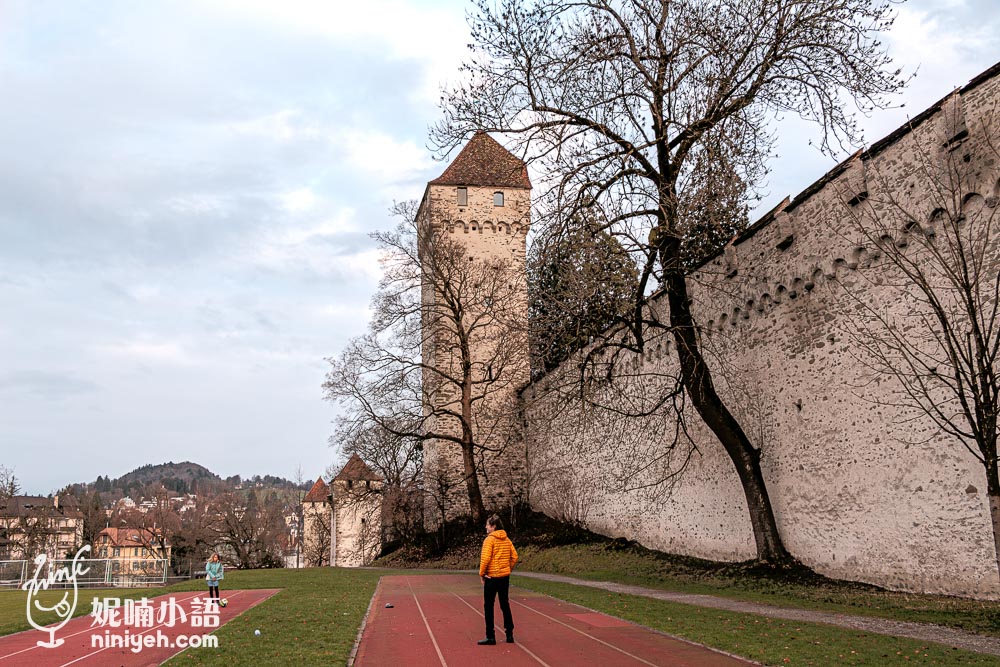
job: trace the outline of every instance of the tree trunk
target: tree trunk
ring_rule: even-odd
[[[465,380],[462,390],[462,450],[465,476],[471,514],[474,524],[481,524],[485,522],[486,512],[478,480],[478,475],[475,464],[475,458],[474,435],[471,428],[472,418],[471,395],[471,377],[468,364],[466,365]]]
[[[993,532],[998,577],[1000,577],[1000,474],[998,474],[996,450],[996,437],[984,443],[980,443],[981,450],[985,452],[984,463],[987,481],[987,492],[991,521]]]
[[[794,561],[782,543],[760,467],[760,453],[753,446],[740,425],[723,403],[715,389],[710,372],[700,351],[685,278],[681,268],[667,270],[665,276],[670,314],[670,321],[677,350],[684,386],[700,416],[720,441],[733,463],[742,485],[748,508],[759,560],[776,564],[787,564]]]
[[[992,524],[998,575],[1000,578],[1000,494],[989,493],[988,496],[991,519]]]
[[[472,373],[472,354],[467,333],[462,327],[462,319],[460,314],[456,314],[455,320],[459,331],[459,344],[461,352],[462,366],[461,403],[462,420],[461,418],[462,438],[461,446],[463,457],[464,471],[471,514],[474,524],[481,524],[485,522],[486,513],[478,480],[478,474],[475,464],[475,443],[473,430],[472,397],[473,378]]]
[[[484,523],[486,518],[486,512],[480,488],[478,482],[478,476],[476,473],[473,446],[471,442],[462,443],[462,449],[467,489],[473,522],[476,524]]]

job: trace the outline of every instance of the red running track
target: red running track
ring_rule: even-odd
[[[356,656],[355,665],[375,667],[404,663],[408,667],[465,667],[488,662],[513,666],[554,667],[578,665],[728,667],[754,664],[582,607],[530,591],[512,588],[510,598],[515,627],[515,644],[503,643],[504,631],[499,625],[495,633],[500,642],[495,646],[480,646],[475,643],[484,636],[482,589],[478,577],[470,575],[440,575],[436,576],[389,576],[381,578]],[[502,624],[502,617],[497,607],[494,620]]]
[[[278,589],[225,590],[229,605],[219,612],[218,627],[191,627],[192,612],[199,608],[199,601],[206,597],[206,591],[165,595],[148,598],[158,610],[162,602],[176,601],[188,616],[184,622],[169,622],[169,618],[154,619],[153,627],[113,627],[94,625],[95,618],[89,614],[74,618],[56,633],[56,639],[63,639],[65,643],[55,648],[39,647],[38,640],[48,640],[48,634],[35,630],[28,630],[0,638],[0,667],[106,667],[110,665],[126,667],[146,667],[160,664],[185,649],[175,645],[180,634],[190,637],[210,634],[229,621],[277,593]],[[95,645],[92,637],[107,639],[105,633],[123,635],[127,631],[130,636],[150,636],[167,645],[144,647],[138,652],[123,647],[105,648]],[[91,598],[81,592],[80,604],[91,604]],[[204,647],[190,650],[214,650]]]

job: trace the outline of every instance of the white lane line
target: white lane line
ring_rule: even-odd
[[[66,667],[80,661],[93,656],[112,647],[108,646],[89,653],[63,665],[60,667]],[[169,625],[166,623],[162,623],[156,626],[155,626],[133,636],[141,636],[166,625]],[[178,601],[181,602],[199,598],[199,593],[192,596]],[[235,591],[232,595],[232,597],[237,597],[241,593],[246,591],[244,590]],[[176,655],[182,651],[179,650],[170,656]],[[170,624],[170,627],[173,627],[173,624]],[[180,650],[186,650],[185,648]],[[216,630],[219,628],[215,628]]]
[[[516,643],[514,644],[525,652],[539,663],[545,667],[552,667],[537,655],[524,646],[522,643]],[[470,604],[463,598],[453,591],[452,594],[478,614],[485,619],[484,613],[478,610]],[[495,623],[495,629],[503,629]]]
[[[29,647],[0,657],[1,660],[33,650],[40,648],[37,643]],[[89,632],[93,629],[93,623],[85,629],[62,637],[63,640]],[[73,618],[75,619],[85,619],[89,615],[82,615]],[[24,633],[37,632],[37,630],[32,629],[30,630],[21,631]],[[15,634],[22,634],[20,631]]]
[[[84,655],[69,662],[63,664],[61,667],[66,667],[96,655],[112,647],[111,646],[107,646],[105,647]],[[142,636],[152,631],[169,624],[166,623],[162,623],[132,636]],[[199,594],[196,594],[190,597],[177,601],[180,602],[197,599]],[[173,623],[171,623],[169,627],[173,627]],[[236,593],[232,596],[235,597]]]
[[[441,663],[442,667],[447,667],[447,664],[441,651],[434,635],[430,628],[429,624],[410,582],[409,578],[407,576],[406,580],[412,596],[420,613],[438,656]]]
[[[551,620],[591,639],[651,667],[659,667],[659,666],[614,645],[604,641],[557,619],[520,602],[511,601],[531,611]]]

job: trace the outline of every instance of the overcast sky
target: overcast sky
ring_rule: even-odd
[[[13,467],[26,492],[45,494],[69,482],[120,475],[142,464],[192,459],[221,475],[294,475],[298,465],[313,479],[336,458],[328,443],[336,408],[321,399],[325,360],[366,327],[368,301],[378,278],[377,256],[367,233],[391,224],[385,212],[394,200],[418,198],[425,183],[444,170],[425,149],[427,126],[437,118],[438,85],[455,76],[469,40],[463,1],[368,1],[364,3],[271,1],[151,2],[0,0],[0,464]],[[896,108],[864,120],[873,141],[1000,59],[1000,25],[990,0],[915,0],[903,6],[888,45],[900,66],[920,72]],[[834,164],[808,147],[810,128],[787,118],[778,125],[782,140],[760,211],[806,187]]]

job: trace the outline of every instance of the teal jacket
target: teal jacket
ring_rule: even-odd
[[[224,579],[224,568],[222,563],[209,561],[206,565],[206,580],[210,582]]]

